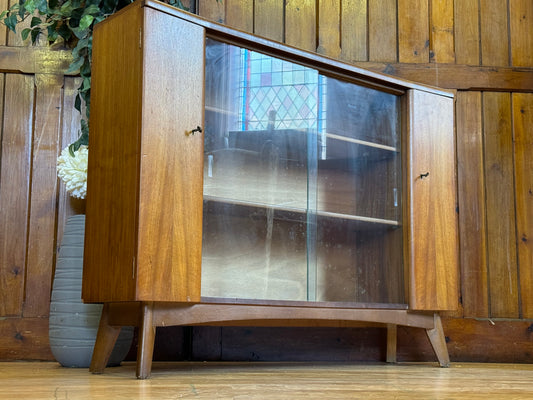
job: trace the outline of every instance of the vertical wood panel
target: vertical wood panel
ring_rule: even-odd
[[[54,256],[56,217],[57,187],[56,161],[59,150],[59,138],[63,77],[59,75],[36,75],[35,79],[36,91],[35,126],[33,145],[30,214],[30,221],[29,225],[24,313],[24,317],[36,317],[48,315]]]
[[[521,294],[522,318],[533,318],[533,93],[524,94],[513,94],[513,115],[514,129],[516,196],[518,253]]]
[[[456,111],[457,135],[458,183],[461,283],[462,303],[465,317],[489,317],[487,281],[485,207],[484,197],[485,189],[484,183],[481,96],[481,92],[459,92],[457,96]]]
[[[215,22],[224,23],[225,21],[225,1],[202,0],[198,0],[198,14],[203,17],[207,19]],[[250,0],[243,0],[248,1]]]
[[[2,136],[3,125],[4,115],[4,106],[5,88],[4,84],[5,80],[5,75],[4,73],[0,73],[0,142],[1,144]],[[1,159],[0,157],[0,170],[1,168]],[[1,182],[0,180],[0,184],[1,186]]]
[[[455,0],[454,9],[455,39],[456,62],[459,64],[476,65],[480,65],[480,38],[479,15],[479,0]]]
[[[340,24],[341,4],[341,0],[318,0],[319,9],[318,10],[318,43],[317,52],[334,58],[339,58],[341,50],[340,43]]]
[[[507,66],[509,63],[509,52],[508,17],[508,0],[480,0],[480,21],[481,43],[481,55],[482,65],[501,66]]]
[[[511,42],[512,64],[514,66],[533,67],[533,2],[530,0],[516,0],[510,2],[510,26]]]
[[[489,288],[490,316],[496,317],[519,318],[517,271],[515,225],[515,206],[513,176],[513,150],[511,120],[511,96],[507,93],[500,93],[488,92],[483,94],[483,104],[485,147],[484,151],[485,163],[487,215]]]
[[[398,35],[399,61],[407,63],[425,63],[429,61],[429,17],[428,0],[398,0]]]
[[[225,23],[230,26],[237,29],[247,32],[252,33],[253,31],[253,1],[237,0],[223,0],[226,4],[226,16]]]
[[[430,23],[431,27],[430,52],[430,61],[441,63],[452,63],[455,61],[454,40],[454,0],[431,0],[431,8]]]
[[[282,43],[284,39],[284,2],[277,0],[254,0],[254,34],[265,37],[271,40],[274,40]]]
[[[367,44],[368,40],[368,19],[367,0],[343,0],[341,6],[341,24],[340,28],[341,34],[341,58],[346,61],[351,62],[368,60],[368,48]]]
[[[455,0],[454,8],[455,40],[456,63],[460,64],[475,65],[480,65],[480,39],[479,16],[479,0]]]
[[[397,15],[396,0],[368,0],[369,40],[369,61],[382,62],[393,62],[397,61]]]
[[[4,25],[0,25],[0,46],[6,45],[7,41],[7,29]],[[7,9],[9,5],[7,0],[0,0],[0,12]]]
[[[33,118],[34,90],[33,77],[22,75],[7,74],[5,78],[5,92],[4,117],[0,178],[0,241],[1,245],[0,262],[0,316],[21,315],[23,301],[26,255],[28,210],[31,156],[31,137]]]
[[[316,33],[316,7],[315,0],[287,0],[285,7],[285,42],[290,45],[312,52],[316,51],[317,44]]]

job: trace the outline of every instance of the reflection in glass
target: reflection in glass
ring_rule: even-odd
[[[401,245],[401,204],[399,134],[399,102],[396,96],[327,77],[313,69],[253,51],[207,39],[206,48],[206,79],[202,288],[202,296],[247,299],[294,300],[404,303]]]

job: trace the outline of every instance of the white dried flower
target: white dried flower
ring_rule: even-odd
[[[66,189],[73,197],[83,199],[86,197],[87,183],[88,147],[83,145],[78,150],[74,152],[74,157],[71,156],[68,147],[64,148],[57,160],[57,169],[59,178],[65,183]]]

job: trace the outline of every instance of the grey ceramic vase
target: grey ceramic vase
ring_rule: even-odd
[[[49,338],[52,352],[57,361],[64,367],[77,367],[84,368],[89,367],[91,360],[102,309],[102,304],[84,304],[81,299],[82,276],[85,224],[85,215],[76,215],[68,218],[58,254],[51,298],[49,322]],[[118,366],[126,356],[130,348],[133,336],[133,328],[123,328],[110,358],[108,366]]]

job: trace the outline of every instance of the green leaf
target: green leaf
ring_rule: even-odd
[[[36,7],[41,15],[43,15],[47,12],[48,8],[48,4],[46,0],[37,0],[36,3]]]
[[[82,136],[88,139],[89,131],[89,126],[87,121],[83,119],[80,121]],[[84,144],[88,144],[88,142],[84,142],[86,143],[81,143]]]
[[[110,14],[114,12],[117,6],[118,2],[117,0],[103,0],[103,5],[102,10],[104,14]]]
[[[69,66],[68,70],[66,72],[67,74],[77,72],[83,64],[85,60],[85,59],[81,57],[76,59],[69,65]]]
[[[21,37],[23,41],[27,40],[28,37],[30,33],[31,29],[30,28],[27,28],[23,29],[21,33]]]
[[[52,26],[49,26],[48,28],[48,32],[47,36],[49,43],[53,43],[57,40],[59,36],[57,32]]]
[[[77,9],[84,8],[85,6],[85,1],[83,0],[71,0],[72,5],[73,9]],[[83,1],[83,5],[82,3]]]
[[[16,14],[11,14],[6,18],[4,19],[4,23],[8,28],[9,29],[15,33],[16,33],[16,28],[15,30],[18,21],[17,16]]]
[[[71,15],[73,8],[70,0],[67,0],[62,6],[61,5],[60,12],[64,17],[68,17]]]
[[[79,93],[78,93],[75,98],[75,104],[74,104],[76,111],[77,109],[80,113],[81,111],[81,97]]]
[[[99,6],[95,4],[92,4],[88,6],[83,10],[83,15],[91,15],[95,16],[102,13]]]
[[[74,152],[78,150],[81,146],[81,145],[85,145],[88,146],[89,142],[89,130],[88,125],[86,120],[82,119],[80,122],[81,129],[81,133],[78,139],[73,143],[69,146],[69,153],[73,156],[74,156]]]
[[[35,43],[38,37],[41,32],[41,30],[39,29],[35,29],[31,30],[31,38],[32,44],[36,44]]]
[[[36,5],[34,0],[26,0],[24,3],[24,10],[29,14],[33,14],[36,8]]]
[[[57,31],[57,32],[65,41],[69,41],[72,36],[72,33],[68,25],[62,23],[58,26]]]
[[[72,54],[73,58],[84,57],[88,55],[89,37],[87,37],[78,41],[78,42],[74,48],[73,47]]]
[[[17,12],[19,17],[21,20],[25,19],[25,18],[28,14],[23,6],[23,3],[22,3],[17,7],[16,8]],[[15,8],[13,8],[13,12],[15,9]]]
[[[81,19],[79,25],[79,29],[82,30],[87,30],[90,26],[92,23],[94,19],[94,16],[90,15],[84,15]]]
[[[87,27],[86,29],[74,28],[71,27],[71,31],[78,39],[82,39],[86,37],[89,32],[89,30]]]
[[[80,75],[85,78],[85,77],[90,78],[91,74],[91,66],[90,61],[88,56],[87,55],[83,64],[80,68]]]
[[[91,86],[91,81],[90,77],[86,78],[83,79],[83,81],[81,91],[84,92],[90,90]]]
[[[41,24],[42,22],[43,21],[39,18],[34,16],[31,20],[30,27],[32,27],[32,28],[36,26]]]

